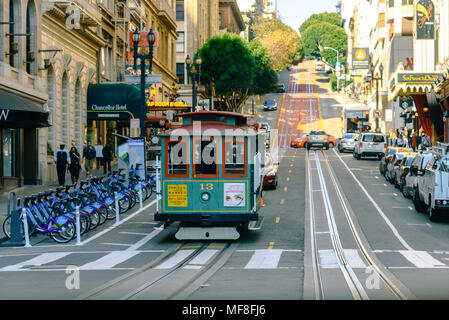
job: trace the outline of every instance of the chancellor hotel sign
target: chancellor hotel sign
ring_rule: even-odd
[[[436,81],[438,82],[441,75],[440,73],[398,73],[397,76],[397,83],[403,83],[414,84],[412,83],[421,84],[431,84],[435,82]]]
[[[109,105],[111,104],[101,106],[97,105],[93,104],[95,105],[90,106],[90,109],[93,111],[127,111],[127,105],[122,105],[118,104],[114,105]]]

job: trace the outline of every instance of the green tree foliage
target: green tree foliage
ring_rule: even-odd
[[[273,92],[277,90],[278,79],[278,75],[270,66],[271,62],[271,58],[268,53],[266,49],[260,45],[257,41],[251,41],[248,45],[248,49],[249,49],[255,61],[254,80],[253,84],[250,89],[250,95],[259,95],[268,93]]]
[[[279,19],[260,19],[253,27],[254,33],[257,37],[257,41],[266,49],[272,59],[271,60],[271,66],[275,71],[280,71],[295,62],[297,62],[301,59],[302,43],[298,33],[290,27],[286,25]]]
[[[299,30],[302,37],[305,31],[306,31],[308,27],[315,24],[319,24],[324,22],[329,23],[336,26],[340,26],[341,22],[341,16],[336,13],[330,13],[324,12],[326,13],[315,14],[311,15],[300,27]]]
[[[202,59],[201,72],[201,83],[208,84],[214,83],[215,93],[218,96],[223,96],[228,111],[240,112],[243,103],[247,100],[251,86],[253,85],[256,66],[255,61],[250,51],[245,43],[238,35],[226,32],[218,35],[208,40],[199,51],[199,55]]]
[[[339,51],[340,57],[340,61],[343,65],[346,61],[347,41],[347,35],[344,29],[342,28],[326,22],[323,22],[311,25],[302,33],[302,37],[304,46],[304,54],[306,58],[317,57],[322,57],[333,66],[337,60],[336,52],[332,50],[325,50],[324,47],[331,47]]]

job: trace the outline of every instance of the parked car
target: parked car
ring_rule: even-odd
[[[319,62],[317,63],[316,63],[315,67],[315,71],[324,71],[324,64],[325,63]]]
[[[278,92],[281,93],[285,93],[285,85],[283,83],[279,83],[278,86]]]
[[[329,146],[335,147],[337,144],[337,142],[334,136],[327,134],[329,143]]]
[[[302,136],[293,140],[291,143],[291,147],[294,148],[303,148],[305,147],[305,143],[308,141],[308,134],[306,134]]]
[[[307,151],[308,149],[309,151],[311,147],[318,147],[325,148],[327,151],[329,148],[329,142],[327,134],[324,131],[320,130],[312,130],[309,134],[308,140],[306,144]]]
[[[272,111],[277,110],[277,104],[275,100],[269,99],[271,100],[266,100],[264,103],[264,111]]]
[[[268,153],[266,156],[265,166],[264,170],[263,187],[264,189],[269,188],[276,189],[276,188],[278,184],[278,169],[279,163],[274,163],[271,154]]]
[[[396,169],[395,176],[396,178],[394,182],[395,186],[396,187],[400,189],[402,193],[402,191],[405,185],[405,178],[408,173],[409,173],[410,167],[417,153],[412,153],[405,156],[404,157],[398,169]]]
[[[400,165],[401,164],[404,157],[404,153],[397,152],[393,155],[392,160],[388,162],[386,171],[385,172],[385,177],[388,182],[393,183],[394,180],[395,182],[395,171]]]
[[[442,214],[448,215],[449,211],[449,156],[442,156],[437,153],[432,153],[431,159],[427,163],[423,170],[417,172],[417,181],[413,201],[418,212],[427,212],[431,221],[438,221]]]
[[[345,151],[353,151],[354,149],[354,136],[357,134],[353,133],[347,133],[338,141],[337,146],[339,152],[342,153]]]
[[[405,197],[413,197],[415,188],[417,182],[418,172],[422,172],[423,168],[427,165],[427,163],[432,157],[432,155],[428,153],[427,154],[423,154],[418,153],[415,156],[411,165],[408,173],[405,177],[405,184],[401,191]]]
[[[380,161],[385,154],[387,145],[386,144],[386,140],[384,134],[374,133],[361,133],[359,137],[357,142],[354,147],[353,156],[358,160],[365,156],[376,156]]]
[[[386,150],[385,156],[383,157],[382,158],[379,165],[379,170],[382,175],[385,176],[385,172],[388,164],[391,159],[396,152],[413,152],[413,149],[409,148],[393,147],[388,147]]]

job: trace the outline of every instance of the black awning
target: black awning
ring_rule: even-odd
[[[48,121],[49,113],[45,111],[41,105],[33,101],[8,91],[0,90],[0,127],[7,128],[28,128],[49,127],[50,125]]]
[[[90,84],[87,93],[87,120],[127,120],[135,118],[140,118],[140,89],[133,85],[122,83],[103,83],[99,84]]]

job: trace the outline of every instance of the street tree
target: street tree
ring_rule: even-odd
[[[298,33],[278,19],[261,19],[253,26],[254,34],[256,35],[255,40],[259,42],[267,51],[271,58],[271,67],[278,72],[284,69],[293,63],[298,63],[301,57],[302,43]]]
[[[301,35],[302,37],[305,31],[306,31],[309,26],[316,24],[320,24],[324,22],[329,23],[336,26],[340,26],[341,25],[341,21],[342,19],[340,15],[336,13],[331,13],[323,12],[325,13],[313,14],[304,22],[302,24],[299,29]]]
[[[251,41],[248,45],[248,49],[249,49],[255,61],[254,77],[253,84],[250,88],[249,94],[254,95],[261,95],[272,92],[276,92],[279,78],[276,72],[271,66],[271,58],[266,48],[262,47],[260,43],[256,41]]]
[[[304,55],[306,58],[321,57],[330,64],[334,66],[337,59],[336,52],[330,49],[324,49],[324,47],[330,47],[338,50],[341,57],[339,59],[343,65],[346,61],[347,41],[347,35],[344,29],[327,22],[322,22],[320,23],[310,25],[302,34]]]
[[[246,43],[238,35],[231,33],[225,32],[209,39],[199,50],[199,55],[202,59],[201,72],[201,83],[211,86],[212,82],[215,89],[215,95],[222,97],[225,103],[225,107],[217,107],[226,111],[241,112],[242,107],[248,97],[251,88],[254,82],[255,69],[256,69],[255,61]]]

